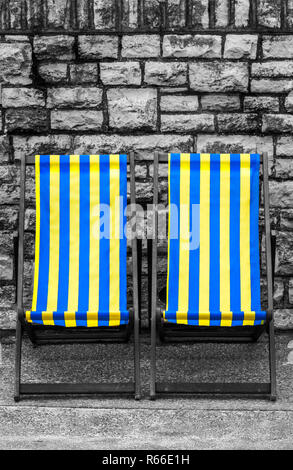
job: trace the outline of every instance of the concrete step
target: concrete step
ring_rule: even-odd
[[[13,398],[14,362],[14,346],[12,337],[2,341],[0,375],[0,448],[109,449],[214,449],[293,448],[293,371],[292,350],[292,336],[277,336],[278,386],[278,401],[274,403],[264,400],[185,398],[161,398],[152,403],[148,398],[149,384],[149,337],[144,335],[142,339],[141,359],[143,398],[139,403],[131,399],[94,397],[38,398],[26,399],[15,405]],[[238,345],[216,344],[174,345],[158,347],[158,379],[163,380],[212,380],[225,381],[244,380],[267,380],[267,339],[265,335],[257,344]],[[34,349],[26,338],[23,350],[23,379],[27,381],[105,381],[128,380],[132,378],[133,353],[132,344],[108,345],[42,346]]]

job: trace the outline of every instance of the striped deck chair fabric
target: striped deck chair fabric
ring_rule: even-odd
[[[32,311],[26,311],[26,318],[28,322],[69,327],[84,326],[88,327],[115,326],[128,323],[129,317],[126,300],[127,280],[126,275],[126,259],[127,249],[125,231],[126,218],[125,211],[127,200],[127,155],[37,155],[35,161],[36,201],[36,226],[35,267]]]
[[[258,154],[174,154],[169,154],[169,222],[167,300],[166,310],[163,315],[165,321],[184,324],[204,326],[249,326],[264,324],[266,317],[266,312],[261,311],[260,288],[259,235],[259,178],[260,158]]]

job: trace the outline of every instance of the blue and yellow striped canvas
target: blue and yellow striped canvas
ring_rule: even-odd
[[[126,273],[127,251],[125,231],[126,218],[125,211],[127,200],[127,155],[37,155],[35,159],[36,205],[36,223],[35,268],[32,310],[26,312],[26,321],[35,323],[70,327],[83,326],[87,327],[116,326],[129,323],[126,298],[127,280]]]
[[[266,318],[266,312],[261,311],[260,286],[259,233],[259,178],[260,158],[258,154],[174,154],[169,154],[169,215],[167,301],[164,319],[169,322],[202,326],[249,326],[263,324]]]

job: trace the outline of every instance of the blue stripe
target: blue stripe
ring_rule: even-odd
[[[109,212],[110,202],[110,162],[109,155],[100,155],[100,204],[105,206],[100,208],[100,218],[103,222],[100,226],[100,246],[99,275],[99,310],[102,314],[103,320],[98,319],[98,326],[109,326],[109,286],[110,278],[109,280],[110,258],[110,243],[109,239],[110,231],[110,216]]]
[[[231,311],[235,312],[235,319],[237,317],[236,312],[241,312],[241,296],[240,273],[240,155],[238,154],[230,155],[230,301]],[[233,313],[232,326],[234,326],[234,313]],[[242,315],[242,322],[243,320],[243,313]]]
[[[215,325],[220,325],[220,154],[212,154],[210,162],[210,281],[209,298],[210,320]]]
[[[119,308],[121,316],[121,322],[128,322],[127,301],[126,295],[127,293],[127,243],[125,231],[126,227],[127,217],[126,219],[127,196],[127,155],[120,155],[120,251],[119,255],[120,283],[120,289]]]
[[[257,312],[261,312],[260,283],[260,269],[259,246],[259,178],[260,158],[259,154],[251,154],[250,171],[250,256],[251,278],[251,310]]]
[[[190,226],[191,238],[190,242],[193,249],[190,249],[189,256],[189,296],[188,319],[188,324],[198,325],[199,297],[199,261],[200,249],[199,245],[200,229],[200,154],[191,154],[190,157]]]
[[[32,320],[42,324],[42,317],[41,312],[47,310],[48,283],[49,275],[49,265],[50,243],[50,155],[40,156],[40,236],[39,259],[39,276],[38,285],[37,308],[37,312],[31,314]]]
[[[170,252],[169,257],[169,274],[168,297],[168,312],[166,312],[166,319],[172,321],[176,321],[176,313],[178,309],[178,296],[179,264],[179,255],[180,211],[180,154],[170,154],[170,179],[169,183],[170,187],[170,198],[169,202],[170,206],[169,208],[170,212],[170,233],[169,248]],[[177,212],[174,208],[173,205],[177,207]]]
[[[87,326],[87,323],[84,314],[79,316],[79,312],[87,312],[89,300],[89,262],[90,240],[90,232],[89,234],[90,226],[90,168],[89,155],[81,155],[79,163],[80,175],[80,203],[79,226],[79,286],[78,307],[78,311],[76,315],[76,322],[77,326]]]
[[[59,226],[60,227],[59,234],[59,271],[58,292],[57,311],[61,313],[54,313],[53,317],[56,325],[65,326],[64,313],[68,308],[68,296],[69,274],[69,251],[70,241],[69,243],[70,233],[70,159],[69,155],[60,156],[60,203]]]

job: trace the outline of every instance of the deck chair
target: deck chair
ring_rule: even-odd
[[[127,310],[127,242],[125,233],[127,196],[127,166],[130,165],[131,218],[136,217],[135,206],[135,168],[134,153],[129,155],[40,155],[21,158],[21,173],[17,301],[18,309],[16,332],[16,360],[15,401],[27,395],[46,394],[133,394],[137,400],[140,396],[139,353],[138,280],[136,235],[132,236],[133,299],[132,308]],[[21,352],[23,332],[27,332],[34,345],[53,344],[127,341],[134,328],[134,382],[110,383],[21,383]],[[23,300],[24,268],[24,227],[26,166],[35,164],[36,212],[35,266],[33,296],[31,310],[25,312]]]
[[[154,194],[152,262],[152,311],[151,334],[151,386],[150,395],[152,399],[161,394],[199,394],[256,396],[276,400],[276,380],[273,308],[271,239],[269,213],[268,163],[267,154],[161,154],[156,153],[154,160]],[[265,330],[269,333],[269,359],[270,383],[156,383],[156,345],[163,339],[175,342],[184,340],[222,341],[226,342],[253,341]],[[158,175],[160,163],[168,163],[169,195],[167,296],[165,309],[157,308],[157,250],[158,228]],[[261,311],[260,288],[259,232],[259,183],[260,163],[263,168],[263,178],[268,306],[266,311]]]

